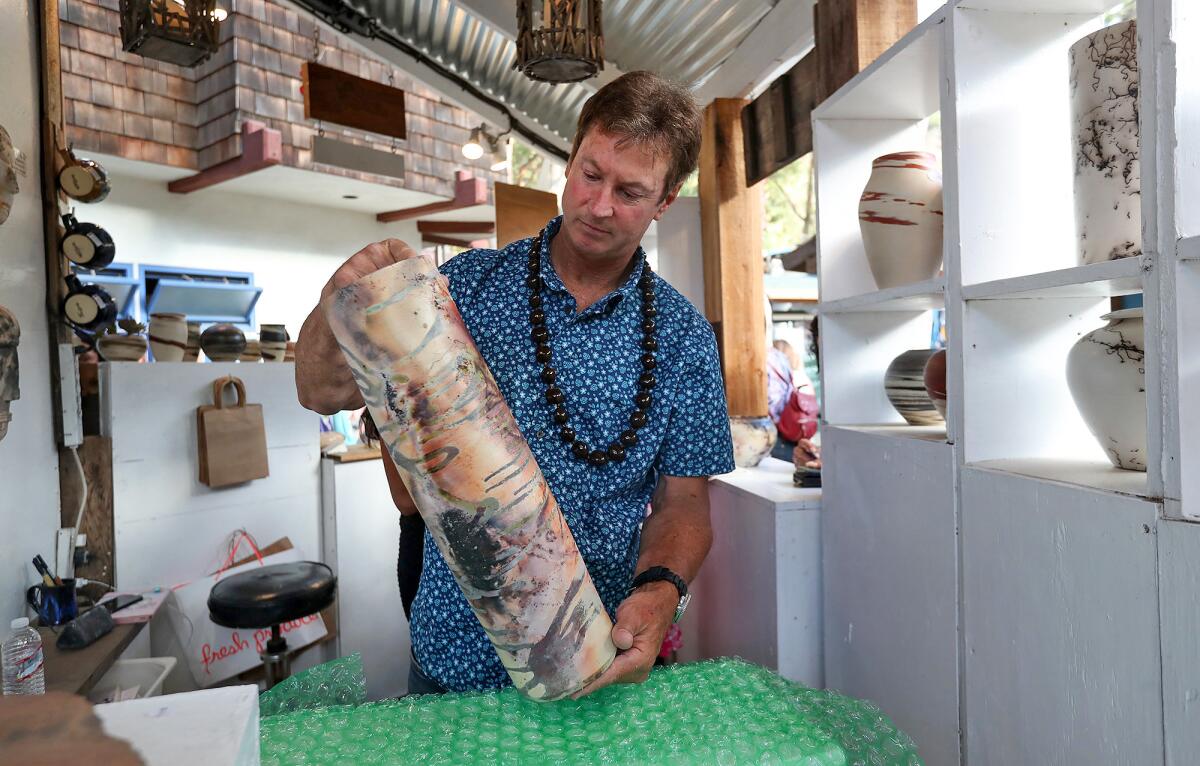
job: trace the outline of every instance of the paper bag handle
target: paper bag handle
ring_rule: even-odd
[[[244,407],[246,403],[246,394],[244,384],[239,378],[232,376],[227,376],[213,381],[213,395],[214,405],[219,409],[223,408],[223,392],[226,386],[231,384],[235,387],[237,395],[237,402],[236,407]]]

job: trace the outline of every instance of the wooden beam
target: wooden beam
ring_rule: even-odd
[[[517,240],[536,235],[548,221],[558,215],[558,200],[555,194],[531,188],[498,182],[494,185],[495,215],[497,225],[496,236],[497,246],[502,247]]]
[[[191,176],[169,182],[167,187],[170,192],[184,194],[194,192],[280,163],[282,159],[282,140],[280,131],[266,127],[264,123],[247,119],[242,125],[242,152],[240,156],[215,165]]]
[[[419,232],[423,234],[460,234],[465,233],[494,234],[496,229],[495,221],[437,221],[419,220],[417,224]]]
[[[304,62],[301,66],[301,90],[304,100],[304,118],[331,122],[348,127],[406,140],[405,95],[403,90],[312,62]]]
[[[748,183],[753,184],[812,151],[812,125],[811,114],[817,103],[818,73],[816,51],[810,53],[771,84],[765,92],[745,107],[742,113]]]
[[[447,201],[432,203],[416,207],[390,211],[377,214],[377,221],[385,223],[416,218],[424,215],[473,206],[487,204],[487,180],[483,178],[476,178],[469,171],[456,171],[455,197]]]
[[[815,18],[818,61],[818,103],[824,100],[868,65],[917,24],[916,0],[820,0],[815,11]]]
[[[730,416],[762,417],[768,415],[766,388],[766,345],[762,245],[762,203],[760,186],[747,186],[741,112],[747,102],[739,99],[716,99],[705,109],[699,176],[706,312],[715,329],[722,365]]]
[[[488,239],[465,240],[436,234],[422,234],[422,240],[429,243],[472,249],[486,247],[490,244]]]

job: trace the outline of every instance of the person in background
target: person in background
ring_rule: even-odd
[[[787,340],[774,340],[767,357],[768,376],[768,412],[779,434],[770,455],[782,460],[792,460],[794,450],[800,439],[807,439],[816,433],[817,403],[814,389],[805,372],[799,355]]]
[[[803,437],[798,440],[791,457],[794,465],[797,469],[806,468],[820,470],[822,466],[820,456],[820,441],[819,434],[815,433],[807,437]],[[820,367],[818,317],[814,317],[810,324],[810,344],[809,349],[816,364],[818,372]]]

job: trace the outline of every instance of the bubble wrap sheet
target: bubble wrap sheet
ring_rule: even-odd
[[[262,766],[349,766],[380,764],[559,765],[624,764],[642,766],[653,764],[802,764],[808,766],[918,766],[921,762],[910,739],[869,703],[792,683],[763,668],[739,660],[726,659],[657,669],[645,684],[609,687],[581,700],[540,703],[524,698],[512,688],[497,692],[421,696],[353,706],[340,705],[271,715],[261,721]]]

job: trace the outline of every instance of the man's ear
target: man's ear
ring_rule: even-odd
[[[680,190],[683,184],[681,182],[669,193],[667,195],[660,204],[653,220],[661,220],[662,216],[670,205],[677,199]]]

